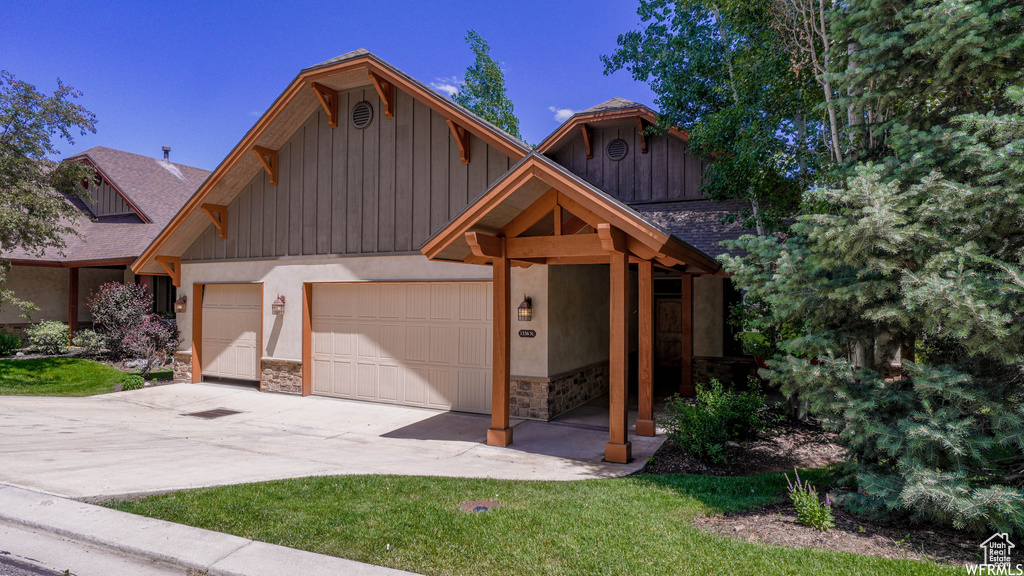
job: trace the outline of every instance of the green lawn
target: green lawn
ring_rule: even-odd
[[[25,360],[0,360],[0,395],[71,396],[86,396],[111,392],[114,384],[122,381],[125,374],[116,369],[101,363],[89,360],[74,358],[45,358]]]
[[[431,575],[549,575],[794,574],[955,574],[951,567],[919,562],[892,560],[809,549],[791,549],[746,543],[711,535],[692,528],[688,520],[699,514],[760,506],[784,498],[782,474],[733,478],[672,475],[569,482],[542,482],[424,477],[368,476],[317,477],[191,490],[107,504],[112,508],[286,546]],[[459,512],[459,503],[479,499],[499,501],[503,507],[487,513]],[[805,476],[816,483],[828,483],[823,472],[810,471]]]

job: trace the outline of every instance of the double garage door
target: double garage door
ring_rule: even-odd
[[[431,408],[486,413],[491,410],[492,314],[491,282],[396,282],[375,283],[315,284],[313,289],[312,348],[312,393],[320,395]]]

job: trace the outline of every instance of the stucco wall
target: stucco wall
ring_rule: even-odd
[[[67,322],[68,307],[69,269],[65,268],[26,266],[14,266],[7,274],[6,287],[14,292],[17,297],[34,303],[40,309],[31,315],[31,319],[20,317],[21,309],[6,303],[0,311],[0,324],[20,324],[50,320]],[[81,268],[79,274],[79,308],[78,321],[87,322],[92,320],[87,304],[88,300],[101,284],[113,281],[123,281],[125,271],[116,269]]]
[[[557,375],[608,359],[609,345],[609,318],[608,314],[610,281],[607,266],[597,265],[576,266],[558,265],[549,267],[549,289],[551,304],[549,315],[549,329],[551,336],[548,345],[549,356],[547,376]]]
[[[405,280],[492,280],[491,267],[451,263],[431,262],[422,256],[385,256],[372,257],[290,258],[274,260],[198,263],[184,263],[182,267],[182,285],[178,293],[187,295],[189,299],[187,312],[177,315],[179,328],[182,334],[181,350],[191,350],[192,298],[194,283],[263,282],[263,357],[301,361],[302,288],[303,282],[339,282]],[[280,294],[286,298],[285,314],[276,316],[271,313],[271,304]]]
[[[724,307],[723,300],[724,276],[702,275],[693,278],[693,343],[695,356],[723,356],[723,319]]]
[[[558,307],[551,303],[551,296],[558,293],[549,287],[551,277],[557,267],[536,265],[529,268],[513,268],[511,276],[510,369],[513,376],[544,377],[549,376],[551,359],[548,352],[550,343],[556,338],[551,334],[552,323],[549,316]],[[527,323],[518,321],[518,308],[526,295],[530,297],[533,310],[533,319]],[[528,338],[519,336],[519,330],[532,330],[536,332],[536,337]]]

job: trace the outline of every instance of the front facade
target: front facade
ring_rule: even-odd
[[[729,292],[709,249],[736,230],[722,228],[716,216],[728,208],[714,207],[699,197],[701,161],[687,156],[684,132],[655,137],[637,131],[638,122],[654,119],[648,109],[619,100],[576,116],[535,151],[363,50],[303,70],[133,265],[135,274],[166,274],[188,301],[177,322],[184,338],[175,363],[178,380],[257,381],[262,390],[491,414],[490,444],[506,445],[512,441],[508,418],[549,419],[605,393],[611,396],[609,461],[629,460],[625,415],[631,364],[640,399],[638,433],[654,435],[650,403],[655,380],[691,393],[693,373],[728,366],[724,314]],[[627,146],[622,157],[608,159],[607,146],[618,139]],[[695,244],[678,231],[700,221],[700,233]]]
[[[95,179],[82,182],[83,196],[66,198],[80,213],[73,224],[78,233],[64,238],[65,246],[62,250],[48,249],[42,255],[18,249],[2,256],[12,264],[4,285],[19,298],[33,303],[39,309],[26,317],[20,309],[9,305],[0,310],[0,323],[9,329],[20,329],[32,322],[51,320],[67,323],[73,334],[79,326],[88,326],[92,321],[87,302],[101,285],[109,282],[144,283],[155,298],[155,313],[171,312],[176,290],[167,276],[134,276],[130,266],[196,190],[210,172],[169,161],[167,147],[162,160],[104,147],[95,147],[65,160],[84,163],[95,169]]]

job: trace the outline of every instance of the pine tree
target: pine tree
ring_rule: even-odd
[[[787,239],[745,237],[738,244],[750,252],[725,264],[750,299],[764,303],[768,313],[760,323],[797,327],[779,342],[782,352],[767,375],[787,392],[799,392],[836,431],[853,456],[848,470],[859,491],[847,500],[853,509],[872,512],[895,511],[972,530],[1024,531],[1024,87],[1024,17],[1018,2],[988,0],[962,3],[916,0],[883,3],[866,0],[844,4],[830,15],[839,43],[834,44],[832,77],[846,118],[842,136],[845,162],[837,168],[839,186],[821,186],[809,195],[813,209],[798,218]],[[889,372],[890,360],[903,350],[902,374]]]
[[[474,64],[467,68],[464,80],[458,92],[452,96],[452,100],[470,110],[482,118],[503,129],[517,139],[521,139],[519,121],[514,112],[514,106],[506,91],[504,75],[500,67],[490,56],[490,47],[486,40],[473,30],[469,30],[465,39],[475,54]]]

